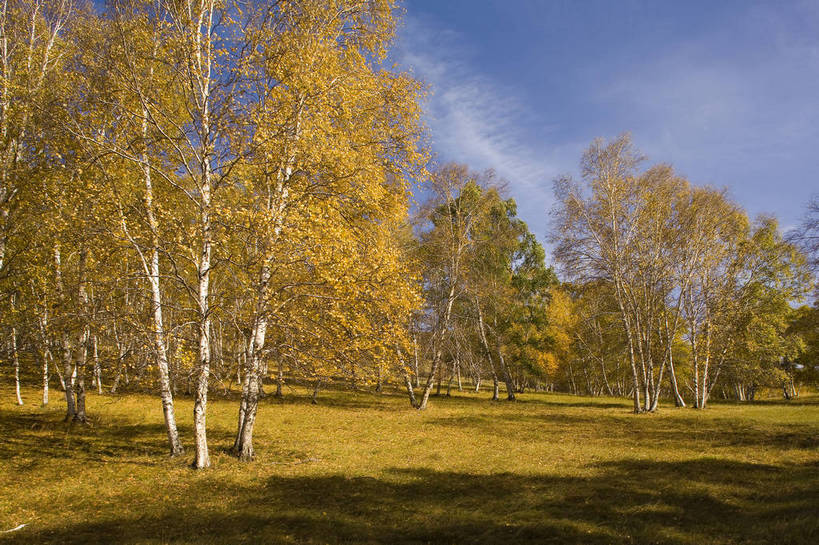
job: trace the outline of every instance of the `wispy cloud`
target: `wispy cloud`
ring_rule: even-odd
[[[719,21],[696,32],[687,32],[684,21],[695,21],[711,12],[701,5],[657,12],[643,8],[633,16],[611,21],[619,12],[587,14],[582,8],[568,10],[557,23],[506,21],[504,31],[520,27],[532,40],[507,40],[500,30],[487,37],[471,27],[419,12],[407,13],[394,53],[394,59],[430,86],[431,94],[426,107],[433,149],[442,161],[452,160],[469,164],[473,169],[493,168],[509,182],[509,193],[519,202],[519,213],[542,240],[548,229],[548,211],[552,203],[551,179],[565,172],[576,173],[581,154],[594,137],[610,138],[628,130],[651,162],[670,162],[694,183],[727,186],[749,213],[773,212],[787,224],[797,221],[807,197],[815,191],[819,157],[814,148],[819,136],[819,45],[815,30],[819,24],[817,3],[806,0],[783,9],[777,4],[750,4],[747,9],[715,11]],[[503,54],[515,55],[508,64],[548,76],[515,78],[510,70],[498,70]],[[621,40],[607,28],[632,28],[635,35]],[[598,26],[602,35],[585,36],[589,23]]]
[[[480,71],[479,64],[456,31],[424,18],[407,16],[394,52],[396,61],[429,86],[431,93],[426,105],[426,119],[430,129],[433,148],[439,160],[465,163],[475,170],[491,168],[509,184],[509,191],[518,203],[520,216],[529,223],[533,231],[542,237],[546,231],[546,213],[551,205],[551,180],[566,169],[558,158],[567,156],[556,148],[544,151],[545,143],[534,141],[530,130],[534,124],[541,132],[550,130],[538,118],[538,113],[521,101],[513,86],[491,79]],[[571,155],[576,158],[578,153],[573,150]]]

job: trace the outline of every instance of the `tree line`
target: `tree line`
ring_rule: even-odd
[[[147,390],[159,394],[171,456],[183,455],[174,408],[175,395],[194,397],[194,468],[209,467],[206,419],[209,393],[239,390],[234,453],[251,460],[257,408],[266,385],[281,396],[292,381],[310,385],[314,402],[322,388],[338,382],[358,388],[401,387],[413,407],[425,409],[434,391],[489,387],[493,401],[531,389],[633,397],[635,411],[655,411],[662,397],[704,408],[712,393],[749,400],[761,386],[782,386],[786,395],[796,395],[799,381],[810,380],[817,343],[816,309],[791,307],[810,287],[809,255],[816,259],[814,222],[786,241],[772,217],[753,221],[721,190],[694,186],[663,164],[641,171],[642,159],[627,136],[593,143],[582,159],[582,180],[558,179],[550,235],[562,282],[495,175],[455,164],[431,167],[420,107],[426,88],[410,75],[385,65],[399,15],[392,0],[284,0],[272,3],[241,0],[110,0],[102,11],[73,0],[7,0],[0,14],[0,265],[4,368],[13,374],[19,404],[21,382],[41,383],[43,404],[48,404],[50,383],[59,381],[69,421],[87,422],[86,391]],[[413,188],[428,199],[413,208]]]
[[[744,210],[721,189],[694,185],[663,164],[640,169],[644,160],[626,134],[609,142],[595,141],[581,160],[582,181],[564,178],[557,181],[553,231],[556,259],[564,265],[572,298],[574,355],[565,361],[571,390],[632,396],[636,412],[656,410],[662,393],[671,395],[677,406],[686,406],[685,397],[697,408],[704,408],[715,389],[724,398],[751,400],[760,387],[782,387],[785,397],[796,396],[799,381],[815,381],[817,364],[815,348],[818,321],[816,309],[791,307],[809,294],[812,282],[807,235],[798,231],[784,238],[774,217],[763,216],[751,221]]]

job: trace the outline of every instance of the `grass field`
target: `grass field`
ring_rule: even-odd
[[[228,455],[236,420],[236,401],[213,397],[208,420],[213,468],[199,473],[186,468],[192,446],[192,400],[177,399],[177,412],[187,453],[184,460],[167,458],[159,399],[141,395],[89,397],[90,427],[62,424],[63,405],[56,390],[49,408],[37,407],[38,391],[26,391],[27,406],[15,407],[11,389],[0,389],[0,531],[26,524],[22,530],[0,535],[0,543],[531,543],[661,543],[666,544],[819,543],[819,400],[714,406],[705,411],[665,408],[655,415],[634,416],[628,400],[585,398],[550,394],[523,394],[516,403],[486,401],[485,395],[460,394],[451,398],[433,398],[427,412],[412,411],[402,395],[325,391],[318,406],[310,405],[306,391],[297,389],[285,400],[266,399],[260,409],[255,440],[257,461],[242,464]]]

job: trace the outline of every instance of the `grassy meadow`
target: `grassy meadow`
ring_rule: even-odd
[[[148,395],[89,396],[90,427],[62,423],[63,403],[55,389],[49,407],[38,407],[39,391],[24,391],[25,407],[16,407],[11,389],[0,388],[0,531],[26,524],[22,530],[0,534],[0,543],[156,543],[553,543],[650,544],[819,543],[819,398],[741,405],[716,403],[705,411],[665,408],[653,415],[632,415],[629,400],[529,393],[514,402],[488,402],[485,394],[459,393],[450,398],[434,397],[427,412],[412,411],[403,395],[340,391],[322,392],[318,405],[310,405],[308,391],[295,387],[282,401],[267,397],[260,406],[255,442],[257,460],[244,464],[228,455],[236,423],[237,401],[213,395],[208,418],[212,468],[198,473],[188,468],[192,450],[192,400],[177,398],[177,413],[188,454],[182,460],[167,458],[159,399]]]

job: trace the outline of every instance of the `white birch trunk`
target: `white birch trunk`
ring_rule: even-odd
[[[197,131],[198,142],[194,144],[199,164],[199,214],[201,245],[198,266],[199,353],[194,406],[194,419],[195,453],[193,467],[197,469],[210,467],[206,430],[207,403],[211,356],[210,278],[212,258],[212,205],[213,179],[212,164],[214,149],[214,136],[211,125],[211,108],[213,48],[213,33],[216,4],[214,0],[202,0],[199,6],[194,6],[192,0],[188,0],[188,13],[198,12],[196,21],[191,23],[192,51],[188,66],[193,102],[200,126]]]
[[[435,347],[433,354],[432,368],[429,376],[425,384],[421,400],[417,407],[418,410],[425,410],[427,406],[429,397],[434,384],[435,376],[440,365],[443,354],[443,337],[449,325],[452,307],[455,300],[455,282],[451,281],[444,314],[442,322],[438,326],[436,333],[437,339],[432,342],[438,343]]]
[[[258,406],[260,390],[259,386],[261,363],[267,328],[267,318],[264,313],[260,313],[252,332],[248,354],[249,365],[246,370],[247,391],[243,398],[244,407],[243,418],[240,412],[240,424],[234,446],[236,454],[240,460],[249,461],[254,458],[254,451],[252,441],[253,433]]]
[[[76,410],[73,420],[82,423],[87,423],[85,379],[85,369],[87,361],[88,344],[90,340],[90,326],[88,322],[89,301],[87,289],[87,271],[88,251],[84,244],[79,251],[78,274],[78,296],[79,312],[82,317],[84,324],[78,340],[78,346],[77,361],[74,367],[76,378],[75,382]]]
[[[94,362],[94,377],[97,389],[98,395],[102,395],[102,385],[101,368],[99,360],[98,351],[98,340],[95,334],[92,341],[92,355]]]
[[[49,399],[49,367],[48,360],[50,356],[50,353],[42,353],[42,383],[43,387],[42,394],[42,405],[44,406],[48,405]]]
[[[21,396],[20,373],[19,375],[20,365],[17,346],[17,332],[16,327],[12,327],[12,336],[11,340],[12,350],[15,372],[15,383],[16,401],[18,405],[24,405]]]
[[[193,467],[197,469],[206,468],[210,466],[206,432],[206,419],[208,388],[210,365],[210,319],[209,296],[211,256],[212,252],[210,208],[210,177],[209,166],[206,162],[205,169],[205,177],[202,189],[202,244],[198,270],[199,342],[198,374],[195,393],[194,414],[195,454]]]
[[[76,414],[76,408],[74,400],[73,375],[74,375],[72,354],[69,333],[67,324],[61,324],[61,341],[63,368],[63,379],[67,410],[65,420],[72,420]],[[63,309],[65,306],[65,297],[62,276],[61,251],[59,244],[55,244],[53,251],[55,282],[59,302]]]
[[[163,308],[161,294],[160,276],[158,223],[154,213],[152,180],[150,167],[147,162],[147,156],[143,153],[143,172],[145,187],[145,201],[146,213],[151,233],[151,244],[150,267],[148,278],[151,294],[151,302],[153,326],[153,341],[159,377],[160,393],[164,419],[171,457],[183,454],[184,450],[180,441],[177,427],[170,378],[170,372],[164,333]],[[143,137],[147,132],[147,122],[143,122]],[[147,112],[143,109],[143,114],[147,116]]]

